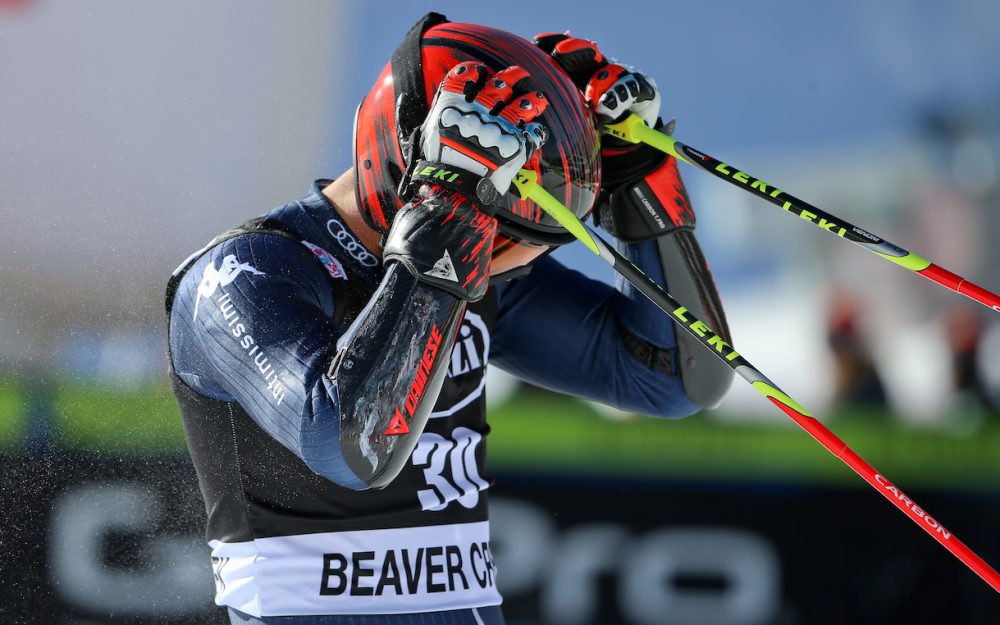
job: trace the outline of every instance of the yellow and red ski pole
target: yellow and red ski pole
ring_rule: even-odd
[[[523,168],[514,178],[513,185],[520,198],[529,198],[620,274],[669,316],[676,324],[682,327],[780,409],[830,452],[840,459],[911,519],[991,586],[995,591],[1000,592],[1000,574],[969,548],[914,501],[852,450],[840,439],[762,373],[728,343],[692,314],[665,290],[650,279],[539,185],[537,173]]]
[[[604,133],[632,143],[644,143],[691,165],[703,170],[777,206],[830,233],[853,242],[882,257],[953,291],[966,296],[1000,313],[1000,296],[993,293],[907,250],[797,198],[774,186],[750,175],[746,172],[714,158],[646,125],[637,115],[633,114],[623,121],[605,126]]]

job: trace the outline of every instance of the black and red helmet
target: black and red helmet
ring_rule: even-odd
[[[533,88],[545,93],[549,108],[536,120],[545,126],[549,139],[527,166],[537,169],[541,185],[583,221],[592,211],[601,186],[600,145],[593,117],[579,89],[548,55],[529,41],[502,30],[473,24],[450,23],[441,14],[429,13],[412,28],[357,109],[354,133],[357,204],[369,226],[385,234],[402,203],[397,190],[413,154],[413,131],[422,125],[441,80],[452,67],[464,61],[479,61],[495,72],[515,64],[530,73]],[[530,200],[519,200],[509,193],[496,212],[499,229],[494,245],[492,274],[496,275],[523,264],[552,247],[572,241],[574,237]]]

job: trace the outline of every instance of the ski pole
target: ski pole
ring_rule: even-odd
[[[646,296],[676,323],[683,328],[781,410],[831,453],[840,459],[994,589],[1000,593],[1000,575],[988,564],[909,497],[863,459],[793,399],[772,382],[722,338],[694,316],[665,290],[649,278],[538,184],[538,173],[522,168],[512,182],[520,198],[530,198],[577,238]]]
[[[754,177],[743,171],[695,149],[665,134],[648,127],[637,115],[633,114],[621,122],[605,126],[604,131],[617,138],[633,143],[644,143],[691,165],[703,170],[777,206],[830,233],[855,243],[882,257],[953,291],[966,296],[1000,313],[1000,296],[989,291],[907,250],[797,198],[774,186]]]

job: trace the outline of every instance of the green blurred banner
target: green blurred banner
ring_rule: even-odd
[[[529,388],[490,412],[490,465],[492,469],[616,476],[742,482],[772,480],[864,487],[860,479],[790,423],[742,423],[730,416],[723,423],[706,413],[674,422],[629,415],[618,420],[601,415],[585,402]],[[40,438],[56,449],[118,455],[180,456],[186,454],[182,425],[172,396],[166,384],[120,387],[95,385],[66,379],[28,385],[10,377],[0,382],[0,449],[11,451]],[[941,429],[903,426],[881,411],[842,413],[827,422],[850,446],[894,480],[907,487],[994,491],[1000,487],[1000,423],[985,420],[972,434],[960,435]],[[33,419],[49,425],[49,431],[28,424]]]

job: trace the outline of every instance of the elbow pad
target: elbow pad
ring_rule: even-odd
[[[342,339],[328,375],[337,393],[340,407],[339,440],[342,455],[351,471],[370,488],[381,488],[389,484],[404,467],[419,439],[445,378],[457,330],[465,310],[464,302],[441,290],[419,282],[398,265],[390,268],[374,297]]]

